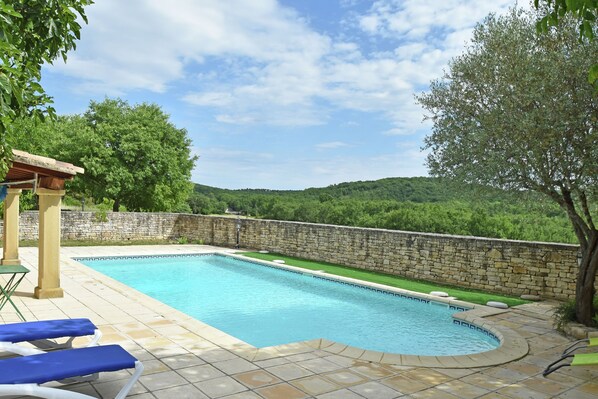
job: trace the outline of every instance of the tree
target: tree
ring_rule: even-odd
[[[190,181],[191,171],[197,158],[191,155],[191,142],[185,129],[177,129],[169,120],[169,116],[162,111],[158,105],[145,103],[131,106],[126,102],[119,99],[107,99],[101,102],[91,102],[88,111],[82,116],[73,116],[65,118],[61,121],[63,127],[53,131],[62,131],[66,138],[53,149],[52,153],[85,169],[85,173],[79,177],[75,191],[86,192],[96,200],[108,199],[114,201],[113,210],[118,211],[121,204],[131,211],[175,211],[188,208],[187,201],[193,187]]]
[[[54,115],[54,111],[49,105],[51,99],[44,91],[40,84],[41,74],[41,67],[45,62],[50,64],[59,57],[66,61],[68,51],[75,48],[75,41],[79,39],[81,27],[77,19],[79,15],[87,23],[84,7],[93,3],[90,0],[0,0],[0,175],[5,176],[12,153],[9,145],[6,140],[15,119],[26,115],[41,119],[45,114]]]
[[[543,10],[545,15],[538,21],[536,25],[539,32],[547,32],[550,28],[558,25],[560,20],[566,15],[570,15],[575,18],[579,26],[579,30],[580,40],[594,40],[598,29],[598,0],[541,0],[544,6]],[[588,81],[592,84],[598,84],[598,63],[594,63],[590,68],[588,76]],[[537,9],[540,9],[540,0],[534,0],[534,4]]]
[[[596,216],[598,193],[598,99],[586,81],[586,70],[598,57],[598,42],[579,42],[576,25],[569,20],[561,21],[561,28],[537,35],[535,28],[536,15],[513,9],[508,15],[501,17],[491,15],[475,29],[472,42],[463,55],[453,59],[443,79],[432,81],[430,92],[419,95],[417,100],[430,114],[426,117],[433,121],[433,131],[425,140],[425,148],[431,150],[427,162],[432,174],[464,182],[520,191],[528,190],[543,193],[557,203],[566,212],[580,244],[581,257],[576,284],[576,318],[580,322],[590,326],[594,312],[592,301],[598,266],[598,232],[592,219]]]

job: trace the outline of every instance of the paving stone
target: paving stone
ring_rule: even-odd
[[[560,384],[557,382],[549,380],[541,376],[525,379],[520,384],[526,387],[534,390],[551,395],[556,395],[569,389],[570,387]]]
[[[253,362],[255,365],[261,368],[266,368],[279,365],[291,363],[285,358],[281,357],[280,358],[276,358],[265,360]]]
[[[485,394],[489,393],[489,390],[458,380],[454,380],[435,386],[440,391],[445,392],[459,397],[465,399],[473,398],[477,398]]]
[[[285,383],[274,385],[254,390],[266,399],[301,399],[309,397],[305,393],[298,389]]]
[[[382,383],[395,389],[400,392],[409,394],[415,392],[426,389],[431,387],[431,384],[426,382],[414,379],[404,375],[399,375],[387,379],[381,380]]]
[[[372,379],[379,379],[387,377],[396,374],[383,366],[379,364],[373,363],[369,363],[349,368],[350,370],[355,371]]]
[[[496,392],[506,396],[516,399],[542,399],[549,398],[552,396],[547,394],[527,388],[523,386],[518,384],[514,384],[501,389]]]
[[[320,376],[316,376],[312,376],[294,380],[290,383],[302,391],[308,394],[313,396],[337,390],[342,387]]]
[[[200,358],[209,363],[228,360],[239,358],[231,352],[224,349],[209,349],[199,353]]]
[[[275,366],[267,368],[266,370],[271,373],[283,380],[287,381],[311,375],[313,374],[312,372],[294,364],[285,364],[283,365]]]
[[[172,370],[167,372],[164,372],[141,376],[139,381],[150,391],[158,390],[173,387],[179,385],[183,385],[189,382]]]
[[[241,392],[247,390],[247,388],[232,378],[231,377],[225,376],[196,383],[195,386],[201,390],[204,393],[211,398],[216,398]]]
[[[264,398],[255,393],[250,391],[245,391],[243,392],[242,392],[227,396],[226,396],[221,399],[262,399]]]
[[[106,398],[114,398],[117,394],[127,382],[129,380],[116,380],[118,381],[97,382],[92,384],[95,390],[99,393],[101,397]],[[129,392],[129,395],[134,395],[148,392],[148,390],[138,381],[132,388]]]
[[[494,378],[484,374],[476,373],[461,378],[461,381],[466,382],[473,385],[493,391],[511,385],[506,381],[504,381],[498,378]]]
[[[240,358],[236,358],[234,359],[217,362],[213,362],[212,365],[227,374],[235,374],[253,370],[257,369],[259,368],[247,360]]]
[[[234,375],[233,378],[234,378],[250,388],[258,388],[263,386],[276,384],[281,382],[281,380],[269,373],[264,370],[256,370],[252,371]]]
[[[198,389],[194,386],[190,384],[186,384],[188,385],[179,386],[162,390],[152,391],[156,398],[161,399],[174,399],[172,398],[181,399],[209,399],[209,397],[205,395]]]
[[[196,366],[180,369],[176,371],[189,382],[194,383],[224,376],[225,374],[211,365],[207,364],[206,365]]]
[[[149,393],[138,394],[136,395],[131,395],[127,396],[127,398],[132,399],[156,399],[156,395],[155,397],[152,393],[147,392]]]
[[[296,364],[315,373],[323,373],[336,370],[343,368],[337,364],[322,358],[317,358],[299,362]]]
[[[464,397],[460,396],[457,396],[443,391],[436,388],[430,388],[425,390],[414,393],[409,395],[410,398],[419,399],[459,399]]]
[[[352,391],[362,396],[367,399],[390,399],[395,398],[402,393],[378,382],[372,382],[374,381],[348,388]]]
[[[339,370],[329,373],[323,374],[324,377],[337,384],[345,387],[364,383],[368,381],[363,375],[347,370]]]
[[[597,397],[595,394],[582,391],[582,390],[575,388],[564,392],[554,398],[563,399],[596,399]]]
[[[184,354],[182,355],[162,358],[161,361],[172,369],[178,369],[186,367],[196,366],[205,364],[205,362],[198,357],[192,354]]]
[[[588,382],[577,387],[578,390],[592,394],[596,395],[598,398],[598,382]]]
[[[342,389],[340,390],[334,391],[332,392],[317,396],[317,399],[363,399],[363,396],[357,394],[347,389]]]
[[[170,371],[171,369],[166,365],[164,363],[157,359],[153,359],[151,360],[143,361],[144,368],[143,373],[143,375],[155,374],[156,373]]]
[[[429,368],[416,368],[418,369],[409,370],[402,374],[403,375],[413,379],[427,383],[431,385],[435,385],[443,383],[451,380],[451,377],[441,373]]]

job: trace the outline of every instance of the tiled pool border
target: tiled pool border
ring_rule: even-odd
[[[313,271],[277,263],[244,257],[230,252],[216,252],[207,253],[106,256],[72,257],[71,259],[106,285],[135,297],[141,302],[150,302],[151,306],[163,309],[165,314],[176,314],[188,324],[195,324],[198,334],[218,345],[235,351],[248,360],[263,360],[280,356],[290,350],[296,351],[303,347],[320,349],[327,352],[359,360],[405,366],[447,368],[464,368],[493,366],[516,360],[526,355],[529,349],[527,342],[518,334],[506,327],[496,325],[484,319],[484,317],[502,313],[509,310],[497,309],[456,300],[437,297],[373,283],[366,282],[345,277],[329,275],[321,271]],[[98,272],[79,262],[86,260],[101,260],[170,257],[195,257],[210,255],[226,256],[262,265],[356,286],[419,301],[447,304],[450,308],[460,312],[454,315],[453,322],[469,328],[474,328],[500,341],[500,347],[490,351],[465,355],[443,356],[429,356],[407,355],[366,350],[325,339],[318,339],[258,349],[236,338],[216,329],[130,287]]]

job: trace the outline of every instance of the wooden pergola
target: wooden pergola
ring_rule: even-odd
[[[11,166],[4,180],[0,184],[8,187],[4,203],[4,217],[3,256],[0,265],[13,265],[20,264],[19,253],[19,197],[23,190],[32,190],[39,198],[39,234],[38,247],[39,251],[38,270],[38,285],[33,293],[36,298],[55,298],[63,296],[63,291],[60,285],[60,250],[61,200],[65,194],[64,185],[66,180],[70,180],[78,174],[85,173],[82,168],[50,158],[34,155],[23,151],[13,150],[13,157]]]

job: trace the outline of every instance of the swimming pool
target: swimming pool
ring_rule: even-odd
[[[451,315],[457,311],[444,304],[417,298],[402,298],[397,295],[337,282],[326,278],[269,267],[252,261],[244,261],[221,255],[167,256],[98,258],[80,258],[76,260],[195,318],[200,320],[258,348],[312,339],[323,338],[365,349],[394,353],[422,355],[455,355],[482,352],[497,348],[500,344],[493,334],[478,328],[469,328],[455,323]]]

